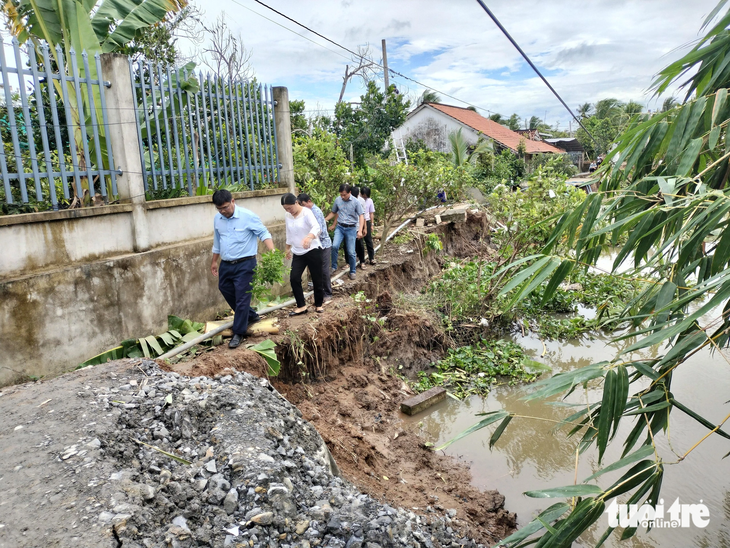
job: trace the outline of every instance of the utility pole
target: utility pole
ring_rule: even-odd
[[[386,40],[382,38],[382,51],[383,61],[384,75],[384,79],[386,94],[389,87],[389,76],[387,58],[386,44]]]

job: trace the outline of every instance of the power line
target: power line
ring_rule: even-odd
[[[284,18],[332,44],[341,49],[357,57],[363,57],[362,55],[316,31],[268,5],[260,0],[252,0],[257,3]],[[490,114],[495,113],[489,109],[479,106],[444,92],[390,68],[389,72],[394,75],[414,83],[424,88],[429,89],[439,94],[464,104],[476,107]],[[275,22],[279,26],[320,46],[330,51],[330,49],[286,27]],[[236,4],[259,15],[258,12],[251,10],[236,0],[231,0]],[[381,64],[371,59],[367,59],[375,65],[385,71],[385,67]],[[261,16],[274,23],[271,19]]]
[[[476,0],[502,32],[542,80],[555,96],[562,104],[570,114],[593,141],[597,145],[598,145],[597,141],[585,127],[576,115],[572,111],[561,97],[521,48],[482,0]]]
[[[317,45],[331,52],[348,60],[349,61],[350,59],[342,54],[323,45],[317,42],[302,34],[297,32],[262,14],[248,7],[236,0],[231,0],[232,2],[257,15],[292,33],[305,39],[316,45]],[[334,44],[340,47],[343,47],[338,44]]]

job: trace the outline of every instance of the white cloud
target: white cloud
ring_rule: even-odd
[[[381,60],[380,45],[383,37],[389,42],[388,56],[391,68],[469,103],[508,115],[516,111],[522,117],[547,115],[548,122],[566,125],[570,117],[475,1],[457,0],[447,3],[435,0],[386,1],[319,0],[312,2],[269,0],[269,5],[352,50],[369,43],[374,58]],[[650,98],[644,94],[656,72],[686,49],[688,44],[697,37],[703,18],[715,5],[717,0],[643,0],[639,1],[585,0],[493,0],[488,5],[533,61],[551,75],[547,78],[571,107],[609,97],[646,103]],[[258,78],[263,82],[289,86],[291,98],[305,99],[308,109],[331,109],[338,97],[348,54],[250,0],[208,0],[200,5],[211,20],[225,10],[231,28],[242,35],[247,47],[253,49],[252,61]],[[424,90],[415,84],[396,77],[397,85],[416,97]],[[253,13],[257,12],[323,45],[327,50]],[[351,83],[345,96],[356,97],[361,91],[360,83]],[[444,102],[459,104],[445,97]]]

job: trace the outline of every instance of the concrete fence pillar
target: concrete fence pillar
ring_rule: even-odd
[[[275,124],[277,137],[278,161],[282,166],[279,170],[279,175],[280,183],[285,183],[290,192],[296,193],[294,177],[293,158],[291,124],[288,91],[287,87],[273,87],[273,98],[276,102],[275,111]]]
[[[121,54],[107,53],[101,55],[101,61],[103,78],[112,84],[105,94],[108,112],[109,130],[107,137],[110,141],[115,164],[124,173],[116,179],[121,202],[132,203],[134,250],[140,252],[150,249],[149,230],[146,215],[144,182],[142,174],[141,157],[137,132],[136,107],[133,96],[131,76],[127,57]]]

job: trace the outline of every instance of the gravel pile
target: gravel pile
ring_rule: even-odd
[[[136,374],[119,378],[117,387],[90,390],[101,415],[116,417],[116,427],[83,444],[67,447],[59,458],[77,460],[81,451],[100,451],[110,476],[97,480],[99,505],[94,510],[100,530],[123,548],[157,547],[242,546],[275,548],[323,546],[348,548],[390,546],[478,546],[471,540],[458,537],[456,510],[446,510],[442,516],[429,507],[428,518],[383,504],[358,492],[356,488],[338,476],[337,468],[319,434],[266,380],[243,373],[212,379],[206,377],[190,378],[160,371],[154,362],[142,362]]]

